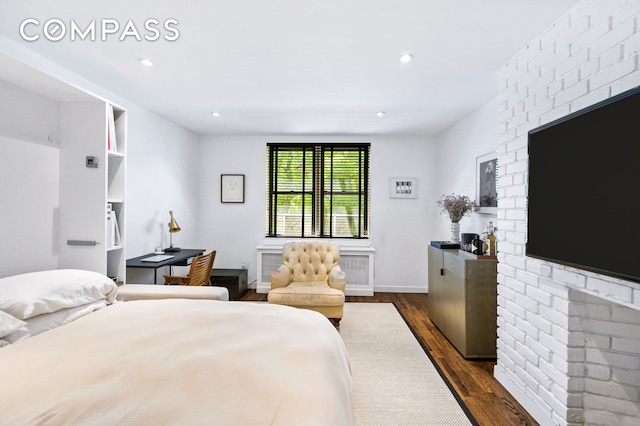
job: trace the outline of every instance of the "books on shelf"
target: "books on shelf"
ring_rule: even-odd
[[[118,152],[117,145],[117,141],[115,125],[115,118],[114,114],[113,105],[107,104],[108,111],[107,134],[107,148],[108,152],[112,152],[114,153]]]
[[[121,245],[121,236],[118,222],[116,213],[113,209],[112,203],[107,203],[107,242],[106,241],[107,250]]]

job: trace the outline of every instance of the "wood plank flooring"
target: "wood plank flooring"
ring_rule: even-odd
[[[347,296],[347,302],[383,302],[394,303],[414,332],[451,384],[455,391],[481,426],[488,425],[494,426],[537,425],[537,423],[493,377],[494,360],[465,360],[429,319],[427,305],[428,295],[408,293],[375,293],[374,297],[365,297]],[[251,289],[241,300],[266,301],[266,294],[259,294]]]

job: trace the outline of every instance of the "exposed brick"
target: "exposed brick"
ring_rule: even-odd
[[[619,79],[636,71],[638,66],[636,56],[628,57],[623,60],[612,65],[606,68],[602,68],[600,72],[590,77],[589,81],[591,89],[595,89],[610,84],[611,81]]]
[[[635,27],[636,25],[634,21],[630,19],[627,19],[620,23],[601,37],[593,42],[590,47],[591,52],[595,56],[610,54],[613,52],[619,53],[618,47],[624,40],[634,35],[636,31]]]
[[[577,111],[595,104],[601,101],[610,97],[611,88],[607,86],[604,86],[598,89],[590,91],[590,93],[576,100],[571,103],[571,107],[572,111]]]
[[[589,90],[589,86],[587,82],[583,81],[568,88],[559,93],[555,98],[556,102],[556,107],[560,107],[573,101],[578,98],[587,94]]]
[[[552,337],[551,333],[539,332],[539,338],[540,342],[550,349],[553,353],[559,355],[557,356],[566,357],[567,349],[567,345],[564,343],[559,341]]]
[[[600,64],[600,57],[592,58],[587,62],[579,69],[581,76],[582,80],[588,80],[592,76],[600,72],[601,69]]]
[[[534,338],[527,337],[525,341],[529,349],[536,354],[538,358],[536,361],[538,365],[541,360],[550,361],[551,357],[551,352],[549,348],[545,346],[539,341],[537,336],[535,340]]]
[[[548,321],[555,325],[566,328],[568,323],[568,316],[565,314],[545,305],[540,305],[539,310],[540,314],[544,316]]]
[[[619,285],[614,287],[609,281],[592,277],[589,277],[587,281],[587,289],[602,297],[605,297],[609,299],[618,300],[626,302],[631,302],[631,288]]]
[[[640,366],[640,358],[633,356],[625,355],[609,352],[604,352],[598,349],[593,349],[587,348],[585,352],[586,356],[586,360],[590,363],[609,366],[613,368],[617,368],[629,370],[637,370]]]
[[[555,68],[555,72],[556,78],[561,78],[572,72],[579,70],[583,65],[589,61],[589,51],[586,49],[582,49],[571,56],[566,60],[559,64]]]
[[[531,314],[527,313],[523,316],[516,316],[516,322],[515,327],[520,331],[526,335],[528,335],[532,337],[537,338],[539,330],[529,322],[528,318]],[[526,298],[522,298],[516,303],[520,306],[522,306],[522,301]],[[524,343],[524,340],[521,338],[518,340]]]
[[[559,401],[552,392],[548,390],[541,387],[538,392],[541,399],[552,408],[555,412],[562,413],[566,411],[566,406],[564,401]]]
[[[638,419],[640,404],[630,401],[638,397],[640,354],[632,349],[640,344],[640,319],[631,308],[640,308],[640,289],[623,281],[568,267],[524,257],[526,237],[527,135],[528,130],[589,106],[640,84],[640,0],[582,0],[499,70],[502,107],[500,113],[501,127],[498,152],[509,155],[503,163],[498,214],[500,225],[500,286],[505,286],[506,292],[500,292],[500,322],[497,369],[512,381],[528,399],[527,404],[534,404],[555,424],[599,423],[606,424],[631,424]],[[613,395],[610,399],[582,393],[585,389],[585,373],[590,381],[588,386],[591,391]]]
[[[607,366],[598,365],[590,364],[586,364],[585,367],[585,377],[598,380],[604,380],[609,381],[611,378],[611,369]]]
[[[613,304],[611,314],[611,320],[618,322],[622,322],[634,324],[640,324],[640,311],[632,309],[622,306]],[[640,334],[638,336],[640,339]]]

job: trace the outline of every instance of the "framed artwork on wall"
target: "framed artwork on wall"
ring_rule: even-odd
[[[391,177],[389,185],[390,198],[417,198],[417,178],[401,178]]]
[[[244,174],[221,174],[221,203],[244,203]]]
[[[498,171],[498,163],[497,154],[493,152],[476,158],[476,202],[479,207],[478,212],[486,214],[497,214],[497,193]]]

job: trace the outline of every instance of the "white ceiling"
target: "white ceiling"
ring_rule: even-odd
[[[117,94],[200,134],[438,134],[497,95],[497,69],[574,5],[578,0],[189,0],[183,2],[163,0],[112,0],[99,2],[82,0],[0,0],[0,34]],[[142,36],[151,34],[143,27],[148,18],[178,20],[179,40],[136,41],[132,36],[121,42],[118,34],[108,36],[108,41],[70,40],[68,36],[55,43],[41,36],[36,42],[25,42],[19,35],[19,25],[27,18],[39,19],[41,25],[27,27],[29,34],[41,34],[45,22],[58,17],[70,28],[72,19],[82,30],[93,20],[116,19],[123,28],[130,18]],[[405,51],[414,54],[414,60],[403,65],[397,58]],[[137,62],[142,56],[154,60],[155,66],[148,68]],[[211,111],[219,111],[220,117],[212,118]],[[377,111],[387,112],[382,118],[376,116]]]

